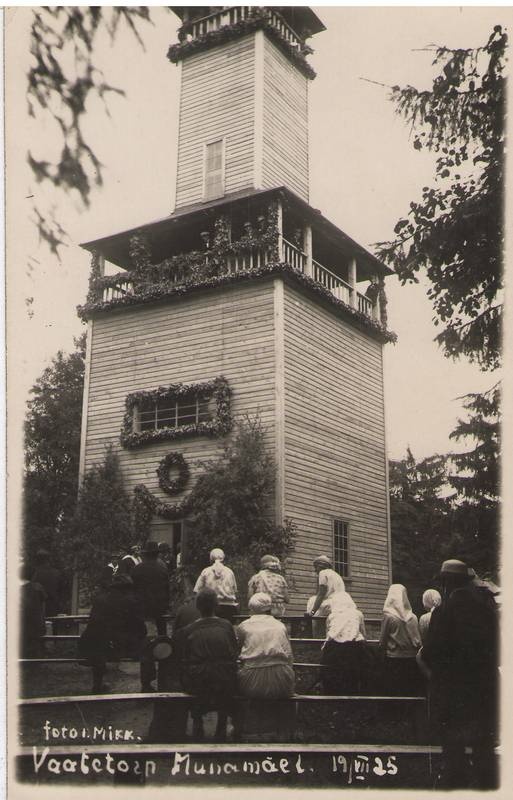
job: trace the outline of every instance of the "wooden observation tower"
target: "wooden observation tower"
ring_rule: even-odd
[[[186,545],[186,499],[202,461],[220,455],[234,417],[259,413],[278,467],[275,500],[277,520],[293,519],[299,534],[290,567],[296,585],[291,611],[300,611],[315,586],[311,560],[320,553],[330,554],[354,598],[368,616],[379,612],[391,577],[382,348],[394,336],[387,331],[383,283],[390,270],[309,204],[308,89],[314,73],[306,57],[312,52],[305,41],[325,28],[310,7],[175,7],[182,23],[178,42],[167,55],[181,69],[176,204],[173,213],[163,219],[84,244],[92,254],[91,288],[81,313],[89,321],[81,455],[81,473],[103,459],[106,445],[112,443],[118,450],[127,486],[153,499],[152,538]],[[162,476],[175,466],[181,478],[172,513],[162,487]],[[116,274],[106,275],[105,262],[118,268]]]

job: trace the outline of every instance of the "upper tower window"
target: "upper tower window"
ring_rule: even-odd
[[[210,200],[215,199],[223,196],[225,192],[225,139],[219,139],[205,144],[204,168],[204,200]]]

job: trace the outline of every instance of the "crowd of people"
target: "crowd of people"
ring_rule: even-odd
[[[409,696],[428,695],[431,721],[436,725],[442,743],[445,763],[444,780],[447,787],[464,785],[469,773],[464,747],[469,744],[473,747],[472,767],[478,787],[486,788],[494,784],[498,650],[497,604],[492,593],[463,562],[454,559],[443,562],[440,575],[440,589],[428,588],[422,598],[425,613],[418,618],[413,612],[405,585],[391,584],[384,603],[378,653],[368,645],[364,618],[328,557],[322,554],[312,562],[316,575],[316,592],[307,602],[305,616],[311,618],[313,637],[322,640],[319,685],[325,695],[359,695],[371,687],[389,695]],[[212,708],[218,712],[216,739],[225,740],[228,716],[237,727],[236,695],[255,700],[287,699],[295,693],[295,676],[291,644],[285,624],[281,621],[289,601],[289,589],[278,558],[269,554],[262,557],[259,571],[249,580],[247,596],[248,618],[234,626],[239,597],[235,573],[226,565],[223,549],[213,548],[209,562],[174,613],[172,636],[172,661],[182,689],[196,697],[193,706],[193,738],[203,738],[203,716]],[[169,601],[169,546],[150,541],[140,551],[135,548],[112,559],[100,578],[101,590],[93,602],[88,624],[80,640],[79,654],[92,669],[94,694],[106,690],[103,680],[107,662],[124,655],[140,659],[141,690],[154,692],[155,668],[147,622],[154,623],[158,638],[166,638]],[[43,552],[29,584],[33,587],[36,578],[45,584],[48,612],[56,595],[57,581]],[[27,604],[33,603],[33,590],[26,590]]]

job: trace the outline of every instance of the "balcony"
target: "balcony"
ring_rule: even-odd
[[[281,237],[281,260],[295,270],[311,278],[326,289],[336,298],[371,319],[379,321],[379,305],[357,290],[356,283],[352,285],[313,259],[289,241]],[[225,256],[224,263],[218,270],[217,275],[231,275],[242,272],[246,273],[257,270],[276,261],[269,247],[255,247],[243,252]],[[118,274],[106,279],[101,291],[101,302],[114,302],[130,295],[136,296],[138,292],[137,283],[131,277]],[[152,268],[151,282],[165,282],[174,286],[184,285],[191,277],[185,268],[172,269],[169,262],[165,262]],[[196,253],[195,266],[209,268],[209,254]]]
[[[270,7],[263,8],[260,10],[256,7],[244,6],[240,7],[231,7],[223,8],[205,16],[184,22],[179,31],[179,39],[181,43],[191,42],[227,26],[233,26],[261,15],[272,27],[284,41],[300,52],[305,48],[304,40],[295,32],[279,13]]]

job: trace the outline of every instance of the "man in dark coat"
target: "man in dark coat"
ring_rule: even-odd
[[[217,603],[216,593],[211,589],[204,589],[197,594],[196,603],[201,618],[178,630],[174,636],[175,652],[181,666],[181,682],[185,691],[197,696],[198,700],[193,709],[193,735],[196,740],[200,740],[204,737],[202,715],[211,709],[215,709],[218,713],[216,740],[225,740],[226,734],[227,716],[234,716],[233,697],[236,691],[238,646],[233,627],[230,622],[215,615]]]
[[[169,578],[167,569],[158,557],[158,543],[150,540],[141,551],[143,562],[134,567],[131,575],[136,595],[140,598],[145,619],[154,621],[159,635],[166,635],[166,622],[162,616],[168,612],[170,595]]]
[[[122,657],[140,658],[146,641],[146,628],[140,602],[133,592],[133,584],[131,578],[125,575],[115,575],[109,589],[98,594],[94,600],[88,623],[79,643],[79,655],[88,661],[93,671],[93,683],[92,690],[95,694],[107,690],[102,683],[107,661],[115,661]],[[150,682],[155,676],[155,666],[142,658],[141,663],[141,682],[143,692],[152,690]]]
[[[24,563],[20,568],[20,657],[25,658],[37,658],[42,656],[42,637],[45,633],[44,605],[45,601],[45,592],[42,586],[30,580],[30,570]]]
[[[443,603],[433,612],[425,643],[420,656],[431,672],[430,687],[430,708],[440,733],[443,752],[443,769],[440,788],[466,788],[470,780],[473,789],[495,789],[497,780],[494,749],[497,729],[498,647],[498,621],[497,606],[489,589],[474,584],[467,566],[461,561],[451,559],[443,563],[441,571]],[[465,754],[465,746],[472,747],[472,762],[470,770]]]
[[[32,581],[41,585],[46,593],[45,610],[46,616],[55,616],[61,612],[63,588],[63,576],[61,571],[51,564],[49,552],[42,549],[36,553],[36,567],[32,575]]]

